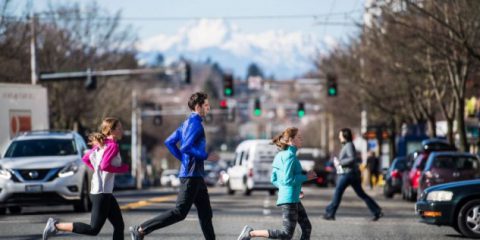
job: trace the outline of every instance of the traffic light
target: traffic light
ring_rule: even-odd
[[[304,102],[299,102],[298,105],[297,110],[297,114],[299,118],[301,118],[305,116],[305,106]]]
[[[335,74],[329,73],[328,73],[326,77],[327,79],[327,92],[328,96],[337,96],[338,93],[337,88],[337,77]]]
[[[260,116],[262,113],[260,99],[256,98],[258,99],[255,99],[254,106],[254,115],[256,116]]]
[[[228,109],[228,103],[226,99],[222,99],[220,102],[220,108],[223,109]]]
[[[229,97],[233,96],[234,94],[234,86],[233,75],[231,74],[224,74],[223,79],[224,92],[224,96]]]
[[[95,90],[97,85],[97,81],[96,76],[93,76],[89,74],[86,79],[84,85],[86,90]]]
[[[158,114],[159,115],[155,115],[153,119],[153,123],[155,126],[159,126],[162,125],[163,120],[162,115]],[[162,110],[162,106],[160,105],[155,105],[155,109],[156,111],[160,111]]]

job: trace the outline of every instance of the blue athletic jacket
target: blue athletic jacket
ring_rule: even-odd
[[[204,161],[209,156],[205,150],[206,144],[204,129],[201,123],[202,120],[201,116],[196,113],[192,113],[186,121],[184,121],[182,125],[165,140],[165,144],[169,150],[175,157],[181,161],[181,165],[179,175],[179,177],[202,177],[204,174]],[[178,142],[180,143],[180,148],[176,147]]]

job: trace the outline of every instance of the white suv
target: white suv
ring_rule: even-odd
[[[5,214],[8,207],[10,213],[19,214],[22,206],[72,204],[76,212],[90,211],[91,205],[88,195],[89,187],[89,177],[86,165],[80,159],[87,148],[84,140],[78,133],[69,131],[62,132],[58,131],[33,131],[24,133],[11,140],[0,160],[0,214]]]

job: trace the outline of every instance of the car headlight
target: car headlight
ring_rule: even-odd
[[[9,170],[0,168],[0,178],[8,180],[11,179],[12,176]]]
[[[449,191],[434,191],[427,194],[427,201],[441,202],[442,201],[451,201],[453,196],[453,193]]]
[[[59,177],[65,177],[74,175],[78,170],[79,168],[78,164],[74,162],[67,164],[58,174]]]

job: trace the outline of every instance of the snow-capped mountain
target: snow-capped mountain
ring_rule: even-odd
[[[303,74],[313,68],[312,60],[315,56],[321,44],[321,40],[312,34],[308,34],[300,32],[287,32],[280,30],[272,30],[260,33],[244,33],[237,27],[223,20],[207,20],[203,19],[186,25],[174,35],[167,35],[161,34],[151,38],[145,39],[138,44],[139,54],[139,60],[144,63],[153,62],[158,53],[163,54],[167,62],[175,60],[182,56],[197,61],[204,61],[209,59],[220,64],[223,68],[232,69],[237,76],[245,76],[248,66],[251,62],[258,64],[267,76],[273,75],[278,79],[286,79]]]

